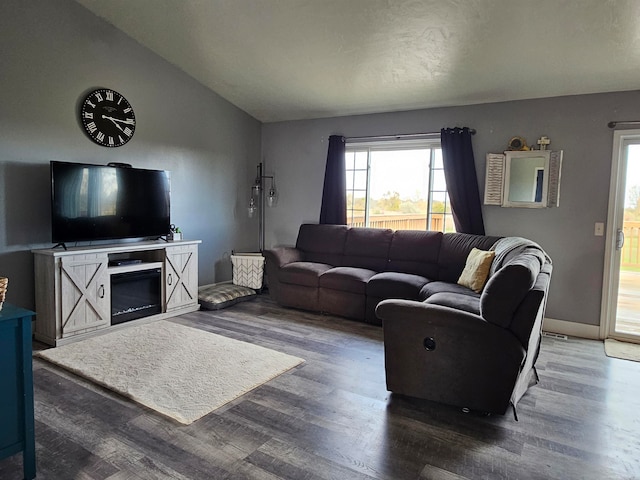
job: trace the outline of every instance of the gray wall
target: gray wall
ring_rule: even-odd
[[[531,145],[542,135],[550,136],[552,149],[564,151],[560,203],[560,208],[544,209],[511,209],[494,206],[482,206],[487,234],[523,236],[539,242],[554,260],[554,270],[547,314],[550,318],[594,325],[599,324],[600,307],[604,260],[605,237],[594,237],[594,222],[606,222],[613,133],[607,126],[608,121],[638,119],[639,91],[619,93],[577,96],[437,109],[267,124],[263,126],[263,154],[269,170],[276,173],[280,195],[278,207],[267,211],[266,228],[266,247],[294,243],[300,222],[318,222],[328,139],[329,135],[361,136],[439,131],[441,127],[468,126],[478,130],[473,140],[477,172],[482,196],[484,192],[485,153],[504,151],[511,136],[523,136]]]
[[[32,248],[51,248],[50,213],[49,160],[56,160],[102,164],[115,161],[130,163],[136,167],[171,170],[172,186],[172,221],[181,227],[187,239],[201,239],[199,284],[231,279],[231,266],[228,256],[232,250],[257,249],[257,220],[249,221],[245,213],[246,198],[260,157],[260,123],[71,0],[3,0],[0,10],[0,240],[0,275],[9,277],[8,301],[27,307],[34,307],[34,286]],[[123,94],[134,108],[138,125],[133,139],[123,147],[111,149],[96,145],[86,137],[77,118],[79,103],[88,91],[98,87],[111,88]]]

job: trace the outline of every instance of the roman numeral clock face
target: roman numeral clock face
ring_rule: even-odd
[[[118,147],[127,143],[133,136],[136,124],[134,112],[128,101],[119,93],[109,89],[98,89],[88,94],[82,104],[80,114],[82,123],[89,138],[99,145],[107,147]]]

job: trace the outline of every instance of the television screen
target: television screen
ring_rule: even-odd
[[[51,161],[52,203],[52,241],[59,243],[81,241],[157,237],[165,235],[169,232],[170,220],[170,180],[168,171],[154,170]]]

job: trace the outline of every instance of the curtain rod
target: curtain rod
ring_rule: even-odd
[[[373,136],[351,137],[345,137],[345,141],[371,140],[383,140],[404,139],[440,136],[440,132],[431,132],[429,133],[423,133],[403,134],[389,135]],[[476,131],[475,129],[469,129],[471,135],[475,135]]]
[[[611,121],[606,125],[610,128],[614,128],[618,125],[622,124],[623,125],[640,125],[640,121]]]

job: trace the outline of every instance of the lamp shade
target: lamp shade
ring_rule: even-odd
[[[274,186],[272,186],[267,193],[266,202],[266,203],[268,207],[274,207],[277,203],[278,199],[278,195],[276,190]]]
[[[248,217],[251,218],[254,216],[257,210],[257,207],[254,199],[253,196],[250,199],[247,209]]]

